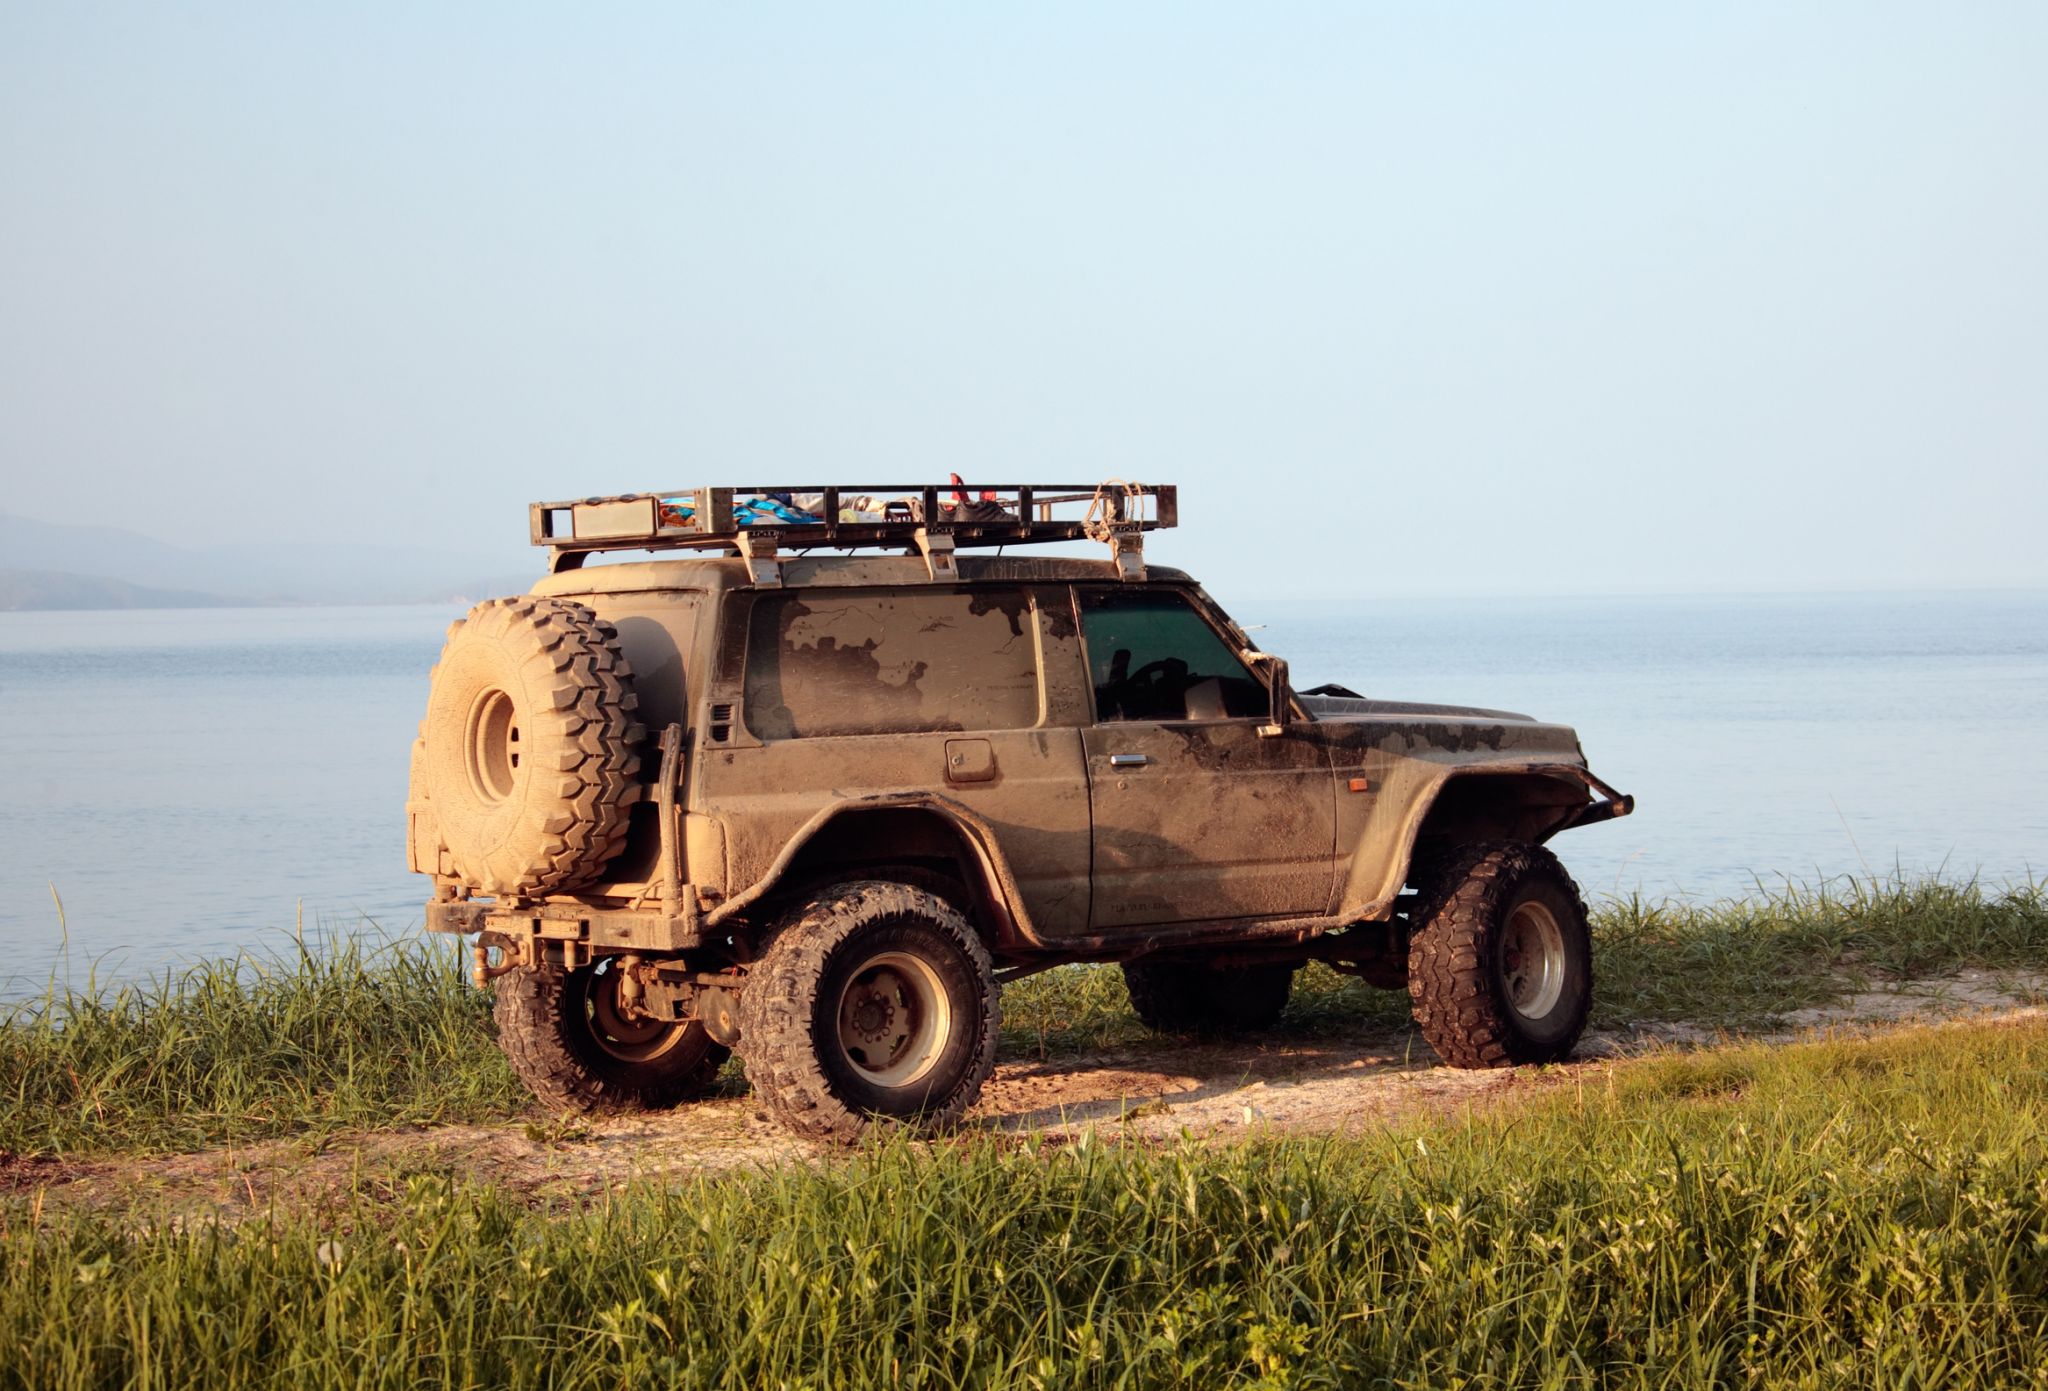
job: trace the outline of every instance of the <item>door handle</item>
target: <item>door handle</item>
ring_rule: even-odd
[[[1145,766],[1149,762],[1149,758],[1142,754],[1112,754],[1109,758],[1109,765],[1113,768],[1124,768]]]

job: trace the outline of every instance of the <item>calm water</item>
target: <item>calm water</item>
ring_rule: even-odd
[[[1298,685],[1334,680],[1369,694],[1494,705],[1576,723],[1595,771],[1640,799],[1637,817],[1568,834],[1554,843],[1589,892],[1739,895],[1753,882],[1902,868],[2009,880],[2048,870],[2048,593],[1967,595],[1401,602],[1349,613],[1252,603],[1234,606],[1265,646],[1290,658]],[[0,615],[0,952],[0,994],[38,987],[61,958],[54,883],[68,919],[71,971],[138,973],[177,960],[277,942],[302,909],[309,929],[367,918],[394,932],[417,929],[424,887],[405,872],[401,829],[408,753],[425,698],[426,675],[454,609],[384,608]]]

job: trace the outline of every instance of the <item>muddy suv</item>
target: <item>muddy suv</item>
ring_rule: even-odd
[[[1500,711],[1363,698],[1335,686],[1303,691],[1185,573],[1144,564],[1144,536],[1177,520],[1173,488],[1097,487],[700,489],[534,505],[531,536],[552,552],[551,572],[526,595],[483,602],[449,630],[414,753],[408,806],[410,865],[434,880],[428,927],[475,936],[476,980],[493,985],[502,1048],[539,1098],[568,1110],[669,1107],[703,1093],[734,1048],[758,1096],[796,1131],[843,1138],[881,1118],[940,1126],[969,1107],[994,1065],[1002,983],[1067,962],[1119,962],[1136,1012],[1153,1029],[1181,1033],[1262,1030],[1282,1014],[1296,969],[1312,959],[1410,995],[1419,1029],[1448,1064],[1478,1068],[1563,1058],[1582,1032],[1593,988],[1586,913],[1574,883],[1543,842],[1633,807],[1588,770],[1572,729]],[[1108,559],[1002,551],[1083,538],[1107,544]],[[652,557],[585,567],[587,558],[622,550]]]

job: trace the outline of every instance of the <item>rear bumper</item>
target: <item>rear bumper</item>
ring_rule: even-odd
[[[657,910],[612,909],[572,903],[553,903],[502,910],[491,902],[434,902],[426,906],[425,925],[429,931],[456,934],[494,933],[514,939],[537,938],[545,941],[578,942],[590,947],[674,953],[703,945],[699,913],[673,915]]]

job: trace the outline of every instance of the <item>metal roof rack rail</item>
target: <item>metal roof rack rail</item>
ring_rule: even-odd
[[[1142,534],[1177,524],[1177,487],[1109,481],[1098,485],[1011,484],[970,488],[956,477],[946,484],[725,487],[701,487],[530,504],[531,543],[552,548],[551,571],[575,569],[593,552],[629,550],[719,549],[745,558],[757,583],[780,583],[780,560],[788,550],[814,549],[912,549],[924,556],[932,580],[957,578],[953,555],[958,548],[1095,540],[1108,545],[1120,578],[1143,580]]]

